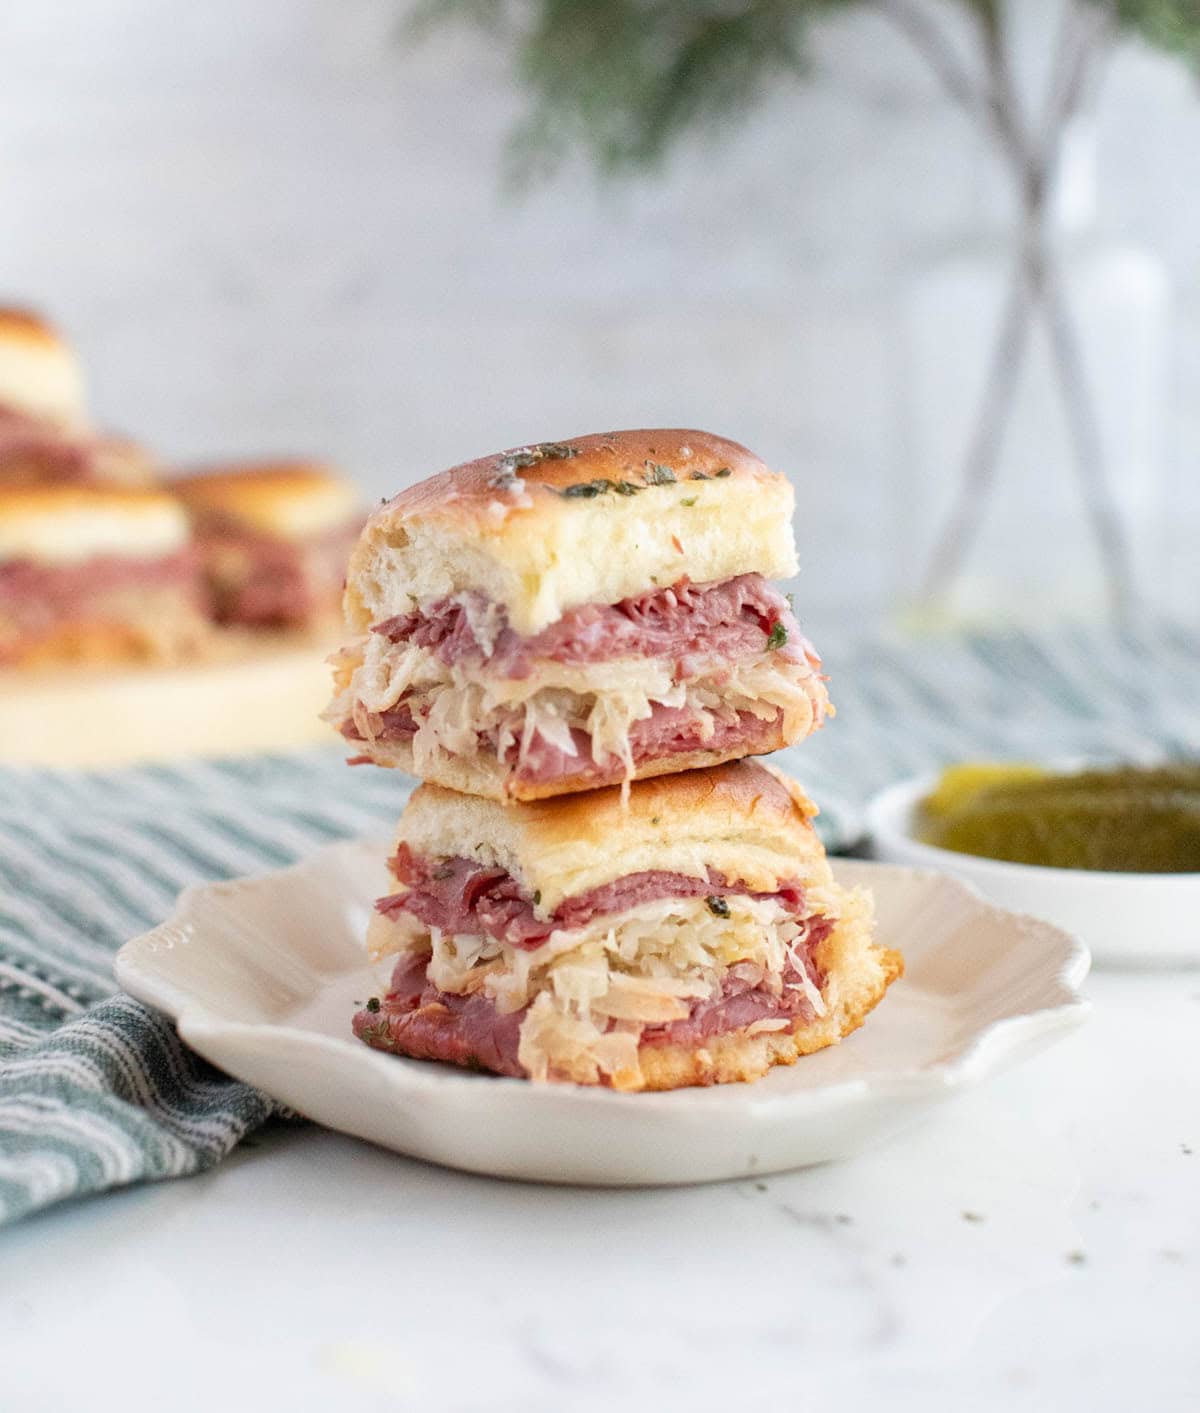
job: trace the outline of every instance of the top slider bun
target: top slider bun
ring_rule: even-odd
[[[67,429],[84,429],[87,419],[82,373],[76,356],[54,328],[33,313],[13,308],[0,307],[0,405]]]
[[[737,443],[695,430],[633,430],[520,447],[460,465],[407,489],[372,513],[351,559],[345,601],[348,624],[358,632],[429,601],[475,589],[506,609],[510,624],[520,635],[532,636],[579,604],[615,602],[685,577],[701,584],[756,571],[767,578],[789,578],[797,569],[791,525],[794,496],[790,483]]]
[[[831,882],[830,871],[812,821],[817,809],[794,782],[764,764],[748,760],[641,781],[631,788],[627,808],[617,787],[552,800],[506,805],[425,783],[414,792],[402,816],[399,837],[414,853],[431,857],[468,855],[485,866],[502,868],[538,896],[539,913],[550,914],[563,900],[636,873],[656,870],[704,877],[711,868],[757,892],[775,892],[782,881],[801,877],[806,886],[819,888]]]
[[[354,487],[331,468],[321,463],[295,460],[228,464],[179,478],[171,486],[195,517],[214,517],[281,540],[299,541],[346,525],[357,514],[359,501]]]

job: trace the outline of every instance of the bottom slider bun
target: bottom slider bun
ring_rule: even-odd
[[[373,956],[396,958],[388,992],[370,1000],[353,1020],[355,1034],[377,1049],[522,1077],[642,1090],[760,1078],[770,1067],[835,1043],[858,1026],[902,970],[900,955],[873,945],[870,896],[837,886],[811,822],[816,809],[795,784],[765,765],[744,761],[634,784],[624,810],[619,788],[509,807],[424,784],[405,810],[391,867],[399,889],[378,902],[367,940]]]
[[[510,765],[482,752],[471,757],[444,756],[433,766],[439,782],[453,789],[490,800],[532,802],[580,792],[599,792],[601,788],[624,781],[625,766],[619,757],[610,757],[602,766],[583,756],[576,774],[556,775],[545,781],[515,777]],[[781,712],[775,719],[758,719],[747,714],[738,731],[728,733],[721,744],[700,745],[669,755],[635,761],[633,779],[644,780],[682,772],[692,772],[747,757],[772,753],[789,745]],[[421,778],[430,768],[417,766],[410,738],[372,742],[369,753],[350,757],[351,764],[373,763],[391,767]]]

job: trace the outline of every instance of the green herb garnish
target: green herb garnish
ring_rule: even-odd
[[[777,621],[772,627],[768,636],[766,646],[769,651],[777,650],[789,639],[787,630],[781,621]]]
[[[598,479],[593,481],[573,484],[562,489],[559,493],[565,498],[593,498],[614,489],[613,483],[606,479]]]
[[[535,890],[532,899],[534,906],[540,905],[541,899],[541,890]]]
[[[668,467],[659,463],[648,461],[644,463],[646,468],[646,485],[674,484],[677,480],[674,472]]]
[[[561,489],[558,493],[565,498],[582,498],[589,499],[610,492],[626,497],[636,495],[641,488],[634,484],[625,480],[615,482],[606,478],[600,478],[592,481],[574,484]]]
[[[732,473],[730,467],[722,467],[713,473],[716,478],[728,478]]]
[[[519,449],[500,457],[497,461],[502,477],[511,477],[516,471],[527,469],[547,460],[563,460],[572,458],[578,455],[578,449],[567,444],[548,442]]]
[[[725,898],[718,895],[710,895],[705,900],[708,908],[713,915],[724,918],[728,918],[730,914],[729,906]]]
[[[706,481],[711,478],[707,474],[697,471],[692,473],[689,479],[693,481]]]
[[[366,1008],[370,1013],[374,1014],[379,1012],[381,1008],[381,1003],[379,997],[370,997],[366,1003]]]
[[[691,497],[682,499],[681,504],[686,507],[695,506],[697,497]]]

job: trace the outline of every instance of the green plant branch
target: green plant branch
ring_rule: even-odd
[[[1029,197],[1040,197],[1043,176],[1033,152],[1018,92],[1012,76],[1003,30],[994,12],[989,9],[988,16],[979,22],[988,80],[988,108],[995,135]]]
[[[976,78],[960,59],[951,41],[926,7],[911,0],[874,0],[876,10],[895,26],[931,68],[949,98],[986,125],[1017,173],[1027,180],[1032,153],[1020,113],[1020,105],[1009,72],[1002,30],[994,6],[966,0],[966,6],[975,24],[985,59],[985,74]]]
[[[1046,319],[1073,447],[1076,472],[1104,571],[1111,612],[1117,621],[1127,621],[1135,600],[1125,533],[1107,477],[1103,444],[1094,401],[1089,391],[1081,342],[1055,267],[1044,271],[1040,302]]]
[[[517,77],[531,107],[522,128],[525,142],[544,142],[547,173],[570,148],[587,149],[604,171],[629,170],[657,162],[685,130],[717,120],[743,116],[763,94],[773,76],[802,70],[808,28],[834,13],[869,6],[889,16],[927,58],[953,101],[973,112],[985,107],[1013,147],[1012,111],[1004,95],[970,70],[933,16],[935,7],[908,0],[744,0],[735,6],[727,0],[419,0],[408,4],[408,36],[455,22],[477,26],[512,54]],[[1106,32],[1132,33],[1200,70],[1200,3],[1196,0],[1074,0],[1081,16],[1094,11]],[[981,44],[1003,57],[1003,5],[1000,0],[940,0],[940,10],[965,14]],[[1070,108],[1078,103],[1073,82],[1063,89]]]
[[[1117,32],[1116,0],[1102,0],[1098,3],[1084,4],[1071,0],[1064,9],[1055,70],[1042,127],[1042,151],[1044,159],[1052,158],[1063,129],[1082,107],[1090,87],[1094,87],[1100,62],[1109,52]]]
[[[1003,432],[1013,404],[1019,374],[1028,347],[1035,301],[1035,268],[1024,251],[1015,266],[1009,296],[993,348],[972,433],[963,460],[953,506],[936,541],[917,596],[928,605],[943,597],[960,571],[966,554],[980,527],[984,509],[993,487],[1003,445]]]
[[[977,117],[987,102],[980,84],[963,63],[943,30],[925,9],[909,0],[875,0],[875,9],[898,29],[931,68],[949,98]]]
[[[1106,473],[1103,444],[1088,384],[1078,332],[1062,286],[1057,255],[1047,239],[1045,209],[1065,127],[1076,112],[1107,33],[1106,17],[1098,6],[1085,15],[1076,0],[1069,0],[1058,42],[1044,130],[1038,142],[1027,136],[1001,30],[988,22],[980,22],[989,79],[993,129],[1010,164],[1021,195],[1021,255],[1015,268],[1010,298],[996,336],[973,434],[964,453],[955,502],[935,545],[919,596],[927,603],[943,595],[959,573],[981,525],[984,508],[992,493],[999,465],[1003,431],[1027,352],[1034,313],[1040,308],[1045,319],[1085,509],[1093,528],[1113,615],[1127,617],[1132,601],[1132,580],[1124,534]]]
[[[1200,69],[1200,0],[1069,0],[1046,99],[1035,127],[1024,113],[1009,65],[1001,0],[940,0],[943,14],[955,7],[969,19],[983,61],[977,68],[963,57],[931,4],[919,0],[746,0],[734,7],[725,0],[421,0],[417,15],[424,26],[458,18],[485,28],[513,53],[517,81],[531,105],[510,149],[524,178],[548,175],[572,149],[582,148],[606,176],[653,167],[685,133],[704,126],[725,128],[759,101],[773,79],[803,74],[808,27],[836,11],[869,4],[897,28],[928,65],[950,101],[984,125],[1006,162],[1020,193],[1020,249],[1010,300],[997,333],[977,427],[963,459],[958,500],[930,573],[936,581],[955,568],[976,533],[979,506],[991,495],[1005,418],[1025,355],[1035,311],[1044,315],[1083,492],[1116,607],[1132,593],[1122,530],[1105,472],[1101,439],[1087,384],[1082,347],[1046,227],[1046,208],[1066,126],[1087,100],[1102,60],[1117,33],[1130,33]]]

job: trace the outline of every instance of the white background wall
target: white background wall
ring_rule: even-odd
[[[352,469],[374,495],[492,447],[622,425],[696,423],[738,437],[793,474],[800,489],[809,622],[877,612],[887,600],[890,557],[888,483],[897,476],[892,335],[886,307],[906,269],[935,243],[973,227],[1000,200],[981,140],[946,102],[903,42],[871,14],[854,15],[822,30],[815,82],[782,90],[717,147],[696,142],[649,183],[602,191],[579,169],[518,204],[502,197],[498,173],[504,133],[520,106],[501,55],[470,34],[444,34],[415,51],[398,38],[399,0],[41,0],[0,6],[0,292],[45,307],[79,343],[90,368],[98,412],[178,460],[279,451],[326,453]],[[1110,72],[1100,117],[1100,214],[1104,229],[1154,249],[1168,265],[1174,297],[1167,500],[1174,525],[1193,525],[1200,509],[1195,467],[1200,446],[1200,92],[1173,62],[1128,44]],[[1035,42],[1050,43],[1050,6],[1026,0]]]

